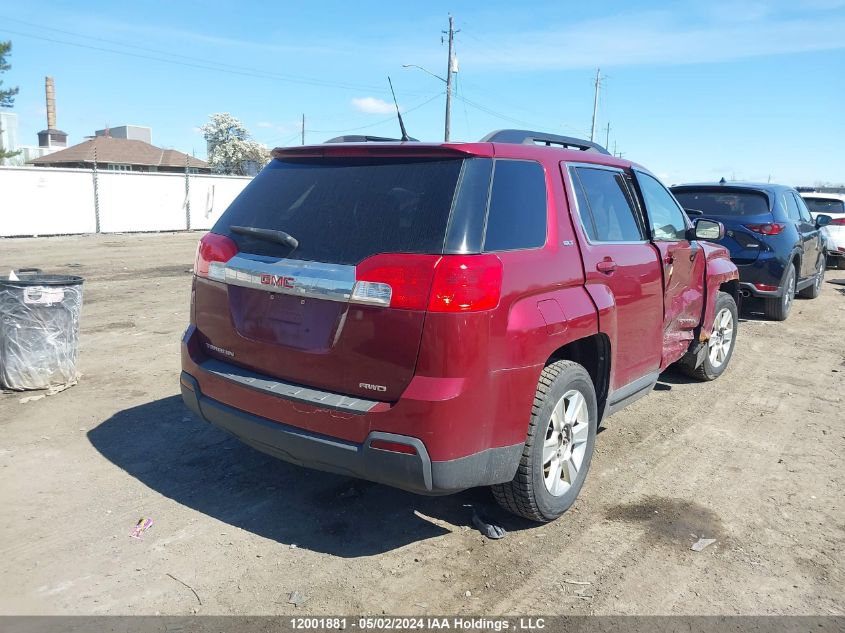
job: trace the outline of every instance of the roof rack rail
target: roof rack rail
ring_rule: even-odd
[[[374,136],[360,135],[348,135],[344,136],[340,136],[329,139],[324,143],[348,143],[371,142],[404,142],[400,139]],[[408,141],[416,141],[419,139],[409,138]]]
[[[539,144],[549,146],[553,145],[585,151],[592,151],[607,155],[611,154],[602,146],[593,142],[577,138],[541,132],[515,129],[502,129],[490,133],[483,137],[480,142],[492,142],[516,144]]]

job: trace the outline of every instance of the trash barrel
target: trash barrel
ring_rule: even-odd
[[[77,369],[79,320],[82,304],[82,277],[69,275],[45,274],[39,269],[20,269],[0,278],[0,385],[11,390],[45,389],[51,386],[71,383],[78,378]]]

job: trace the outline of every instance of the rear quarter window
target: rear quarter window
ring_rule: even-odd
[[[799,207],[792,193],[787,191],[782,194],[781,197],[784,209],[789,219],[796,221],[800,220],[801,218]]]
[[[484,251],[504,251],[528,249],[542,247],[546,241],[547,219],[547,202],[545,173],[543,168],[539,163],[531,161],[499,159],[495,161],[484,242]]]

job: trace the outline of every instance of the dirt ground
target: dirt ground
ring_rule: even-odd
[[[260,454],[190,415],[178,396],[179,338],[187,322],[191,267],[198,233],[0,240],[0,271],[29,266],[85,276],[79,384],[60,394],[21,404],[21,393],[0,394],[0,614],[586,614],[845,614],[845,387],[845,287],[826,282],[818,300],[798,300],[788,321],[777,324],[746,314],[729,371],[715,383],[692,383],[674,371],[665,372],[653,393],[611,418],[598,440],[590,474],[575,508],[555,523],[538,527],[498,511],[487,489],[442,498],[423,498],[377,485],[299,468]],[[501,523],[510,533],[501,541],[488,541],[471,527],[471,504]],[[155,521],[142,540],[130,538],[130,530],[142,516]],[[701,552],[690,551],[698,536],[717,540]],[[828,270],[827,280],[845,280],[845,271]],[[299,593],[298,607],[290,603],[290,593]]]

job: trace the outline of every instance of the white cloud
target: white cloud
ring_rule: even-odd
[[[395,107],[392,103],[373,97],[365,97],[361,98],[352,98],[352,104],[358,111],[370,114],[389,114],[394,112]]]
[[[560,28],[487,37],[501,43],[497,50],[485,49],[484,53],[463,49],[464,66],[506,68],[512,70],[547,70],[603,66],[670,65],[716,62],[752,57],[845,48],[845,40],[840,36],[845,30],[845,15],[804,14],[800,17],[774,17],[763,11],[748,11],[744,20],[683,21],[677,15],[667,11],[649,11],[589,20]]]

